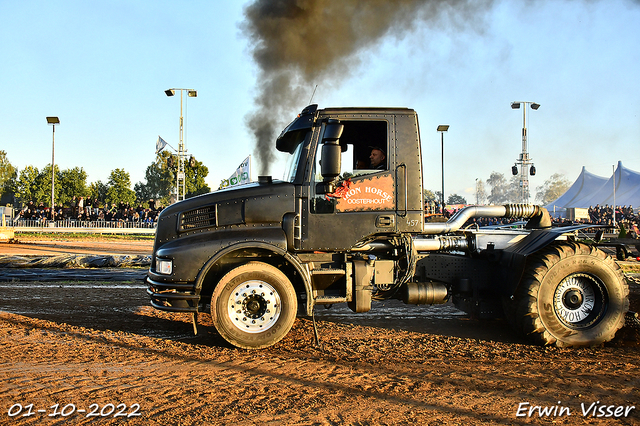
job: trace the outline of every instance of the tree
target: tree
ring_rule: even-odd
[[[136,199],[138,203],[142,203],[143,201],[148,200],[152,198],[156,198],[157,197],[153,197],[152,193],[149,189],[148,185],[147,185],[142,182],[137,182],[134,186],[134,190],[136,197]]]
[[[175,173],[171,168],[168,163],[173,163],[172,154],[166,151],[162,151],[156,157],[155,161],[147,167],[145,174],[146,183],[138,182],[134,187],[137,199],[142,202],[151,199],[160,200],[167,204],[172,190],[175,186]]]
[[[39,174],[39,169],[30,165],[20,171],[16,184],[16,197],[19,203],[25,204],[31,201],[36,202],[35,195],[37,191],[36,180]]]
[[[479,178],[476,182],[476,204],[481,205],[485,204],[487,200],[487,197],[484,182],[480,179]]]
[[[148,167],[145,173],[146,182],[138,182],[135,186],[135,191],[137,198],[141,201],[153,198],[168,204],[169,197],[171,193],[175,193],[176,183],[176,176],[178,169],[178,156],[167,151],[163,151],[156,156],[156,160]],[[193,157],[191,157],[184,162],[185,178],[185,194],[186,198],[210,192],[211,190],[205,182],[205,179],[208,174],[208,168]]]
[[[437,190],[439,191],[434,191],[433,193],[435,197],[434,201],[437,203],[441,203],[443,199],[442,192],[443,191]]]
[[[56,198],[56,204],[69,205],[73,199],[73,197],[86,197],[88,194],[86,182],[87,174],[81,167],[76,167],[72,169],[66,169],[58,173],[55,186]]]
[[[570,186],[570,182],[566,179],[564,175],[559,173],[554,173],[549,179],[545,181],[543,185],[536,187],[536,200],[540,201],[543,206],[555,200],[565,193]]]
[[[45,206],[49,206],[51,202],[51,193],[52,175],[51,164],[47,164],[35,178],[34,187],[35,185],[34,198],[35,202],[44,204]],[[56,164],[54,167],[55,178],[54,193],[54,200],[58,205],[59,195],[61,191],[61,185],[56,184],[60,182],[60,170]]]
[[[123,169],[117,168],[111,172],[107,186],[107,191],[105,201],[111,204],[117,204],[122,203],[130,205],[134,205],[136,200],[135,192],[131,188],[130,175]]]
[[[433,191],[426,189],[424,189],[423,192],[423,198],[425,202],[429,202],[432,201],[436,202],[437,200],[435,193]]]
[[[520,175],[511,176],[507,189],[507,202],[516,203],[523,203],[523,197],[529,198],[530,193],[528,187],[524,188],[524,193],[521,185],[520,178]]]
[[[105,203],[108,187],[106,184],[99,180],[90,184],[88,188],[88,197],[95,199],[97,198],[100,202]]]
[[[9,181],[17,177],[17,169],[8,161],[5,150],[0,150],[0,188],[4,187]]]
[[[210,192],[212,191],[205,182],[205,179],[208,174],[208,168],[201,162],[195,159],[195,157],[191,157],[188,162],[185,163],[185,179],[186,187],[185,185],[186,198],[188,198]]]
[[[16,179],[18,174],[16,169],[8,160],[6,156],[6,152],[4,150],[0,150],[0,198],[4,200],[9,198],[13,199],[13,194],[15,191]]]
[[[51,166],[49,163],[44,169],[40,171],[35,166],[28,166],[20,172],[19,176],[15,184],[15,194],[18,202],[25,204],[32,200],[36,205],[42,203],[46,206],[50,206],[51,200]],[[60,171],[56,164],[55,169],[54,202],[58,205],[68,205],[74,197],[86,196],[86,182],[87,174],[81,167],[77,167]]]
[[[457,204],[467,204],[467,202],[465,198],[457,194],[451,194],[448,198],[446,202],[446,204],[450,205]]]
[[[487,184],[491,187],[490,195],[486,198],[489,204],[499,205],[507,202],[509,198],[507,181],[502,173],[497,172],[493,171],[487,180]]]

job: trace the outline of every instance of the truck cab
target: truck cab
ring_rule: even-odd
[[[294,251],[347,250],[373,235],[406,232],[421,232],[424,221],[424,208],[422,198],[422,170],[420,141],[415,111],[403,108],[389,109],[331,109],[316,111],[313,106],[303,111],[299,119],[306,124],[306,115],[315,113],[315,125],[307,130],[304,138],[299,134],[286,129],[277,141],[277,148],[293,154],[296,174],[292,181],[301,192],[297,197],[301,204],[297,213],[302,221],[300,236],[293,246]],[[377,169],[370,166],[370,156],[373,149],[383,150],[385,160]],[[301,127],[297,119],[290,127]]]

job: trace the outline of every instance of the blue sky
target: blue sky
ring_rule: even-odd
[[[445,137],[445,190],[475,200],[475,178],[486,180],[493,170],[508,176],[521,150],[522,110],[511,110],[511,101],[535,101],[542,106],[528,115],[529,152],[539,173],[530,179],[533,189],[554,173],[562,173],[572,182],[583,168],[608,178],[619,159],[629,169],[640,171],[640,2],[631,0],[583,1],[495,1],[485,14],[470,20],[441,20],[418,23],[401,37],[389,36],[359,52],[349,73],[320,84],[313,100],[321,106],[398,106],[414,108],[419,114],[425,170],[425,188],[440,189],[440,137],[435,128],[441,123],[451,126]],[[0,79],[3,95],[0,104],[0,147],[19,170],[30,164],[41,169],[51,162],[51,130],[44,117],[58,115],[62,124],[56,128],[56,163],[60,168],[84,167],[89,181],[107,181],[110,171],[119,167],[130,173],[132,183],[143,181],[146,167],[153,162],[155,144],[158,134],[177,148],[180,98],[168,98],[163,91],[173,87],[197,89],[198,97],[186,101],[186,143],[188,151],[209,168],[208,185],[214,190],[254,150],[254,142],[245,124],[245,116],[253,110],[259,68],[251,59],[249,41],[240,31],[245,3],[226,1],[102,1],[0,1]],[[309,82],[309,95],[290,107],[292,119],[308,102],[315,82]],[[281,178],[282,161],[269,170],[274,177]]]

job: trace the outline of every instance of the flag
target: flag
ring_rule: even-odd
[[[158,139],[156,143],[156,155],[160,153],[164,148],[164,147],[168,145],[168,143],[163,139],[159,136],[158,135]]]
[[[250,154],[237,168],[235,172],[227,179],[222,180],[219,189],[221,189],[245,184],[251,181],[251,158]]]

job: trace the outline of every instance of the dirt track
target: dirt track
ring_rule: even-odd
[[[140,241],[136,240],[102,240],[80,240],[76,239],[70,240],[37,240],[32,238],[30,239],[20,239],[16,243],[0,242],[0,255],[15,256],[51,256],[67,254],[101,254],[108,255],[115,254],[148,255],[152,254],[153,244],[153,240],[144,240]]]
[[[640,363],[636,331],[625,329],[614,342],[598,348],[572,350],[528,346],[501,321],[479,322],[456,316],[445,318],[429,307],[416,308],[414,318],[407,318],[410,312],[378,305],[369,317],[342,314],[340,310],[317,311],[321,347],[315,346],[311,320],[299,318],[290,334],[275,347],[254,353],[229,347],[214,331],[206,314],[199,316],[199,336],[193,336],[190,316],[164,313],[151,309],[141,282],[29,282],[0,284],[3,295],[0,316],[0,424],[136,424],[145,425],[254,424],[259,425],[406,424],[640,424]],[[593,403],[612,407],[610,418],[582,415]],[[634,305],[637,309],[638,288],[634,286]],[[543,408],[549,415],[538,416]]]

